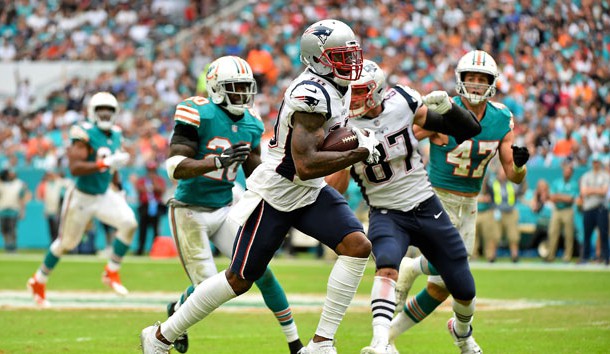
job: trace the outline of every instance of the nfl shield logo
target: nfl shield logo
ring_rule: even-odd
[[[235,134],[238,130],[238,126],[234,125],[232,125],[232,130]]]

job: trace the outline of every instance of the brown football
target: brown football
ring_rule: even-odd
[[[355,149],[359,146],[357,135],[349,128],[345,127],[341,127],[330,132],[324,141],[321,150],[326,151],[346,151]]]

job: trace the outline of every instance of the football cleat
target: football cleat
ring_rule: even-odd
[[[417,262],[418,258],[404,257],[400,264],[398,278],[396,285],[395,291],[396,297],[396,313],[403,311],[408,294],[415,280],[419,275],[414,269],[414,263]]]
[[[31,292],[34,298],[35,303],[40,307],[45,308],[49,307],[50,303],[46,299],[45,293],[45,289],[46,285],[43,283],[37,282],[34,276],[28,279],[27,287]]]
[[[124,296],[128,294],[128,290],[122,285],[118,271],[113,271],[109,270],[108,266],[106,266],[104,271],[102,274],[102,282],[106,285],[113,289],[117,294]]]
[[[336,348],[334,346],[332,340],[319,342],[315,343],[311,339],[307,346],[303,347],[297,354],[337,354]]]
[[[188,336],[187,332],[186,332],[181,335],[177,337],[173,344],[175,350],[179,352],[180,353],[187,353],[189,344],[188,340]],[[167,312],[168,318],[172,316],[175,311],[175,308],[176,302],[172,302],[167,305]]]
[[[156,332],[160,325],[160,321],[151,326],[147,327],[141,331],[140,338],[142,352],[145,354],[168,354],[172,346],[162,342],[156,338]]]
[[[449,332],[453,338],[455,345],[459,347],[462,354],[483,354],[482,350],[475,341],[472,335],[472,325],[467,335],[462,337],[458,336],[455,331],[454,326],[455,318],[451,318],[447,323],[447,327]]]
[[[365,347],[361,350],[360,354],[399,354],[399,353],[393,344],[388,344],[386,345],[381,345],[369,346]]]

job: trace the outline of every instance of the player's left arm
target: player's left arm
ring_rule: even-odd
[[[244,171],[246,177],[249,177],[256,167],[262,163],[261,154],[261,148],[260,143],[257,147],[252,149],[248,157],[245,162],[241,165]]]
[[[452,102],[448,95],[445,91],[434,91],[422,98],[424,105],[417,110],[414,119],[414,125],[418,125],[426,130],[436,132],[453,136],[458,144],[479,134],[482,130],[480,123],[474,113]]]
[[[525,164],[529,158],[529,153],[526,147],[518,147],[514,146],[514,134],[512,130],[510,130],[501,141],[499,149],[499,157],[504,171],[507,177],[511,182],[519,184],[524,180],[527,172],[527,168]]]

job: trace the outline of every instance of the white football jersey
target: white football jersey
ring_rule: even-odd
[[[380,143],[377,147],[381,154],[379,163],[371,165],[360,162],[353,165],[351,174],[361,189],[363,196],[369,205],[376,208],[409,211],[434,194],[424,165],[417,149],[418,142],[413,133],[413,121],[415,112],[422,104],[422,99],[418,92],[410,88],[398,85],[388,90],[383,102],[384,111],[377,117],[371,119],[366,117],[350,119],[349,125],[373,130]]]
[[[247,180],[247,188],[258,194],[267,202],[280,211],[289,211],[303,207],[313,203],[318,196],[321,189],[325,184],[324,178],[319,178],[303,181],[297,176],[291,152],[291,142],[293,129],[292,118],[294,112],[319,113],[324,115],[327,119],[323,126],[326,137],[331,129],[345,126],[347,122],[351,95],[351,87],[347,87],[347,92],[343,96],[331,82],[313,73],[307,69],[292,82],[285,92],[282,105],[274,129],[274,137],[270,140],[268,151],[262,164],[257,167]]]

